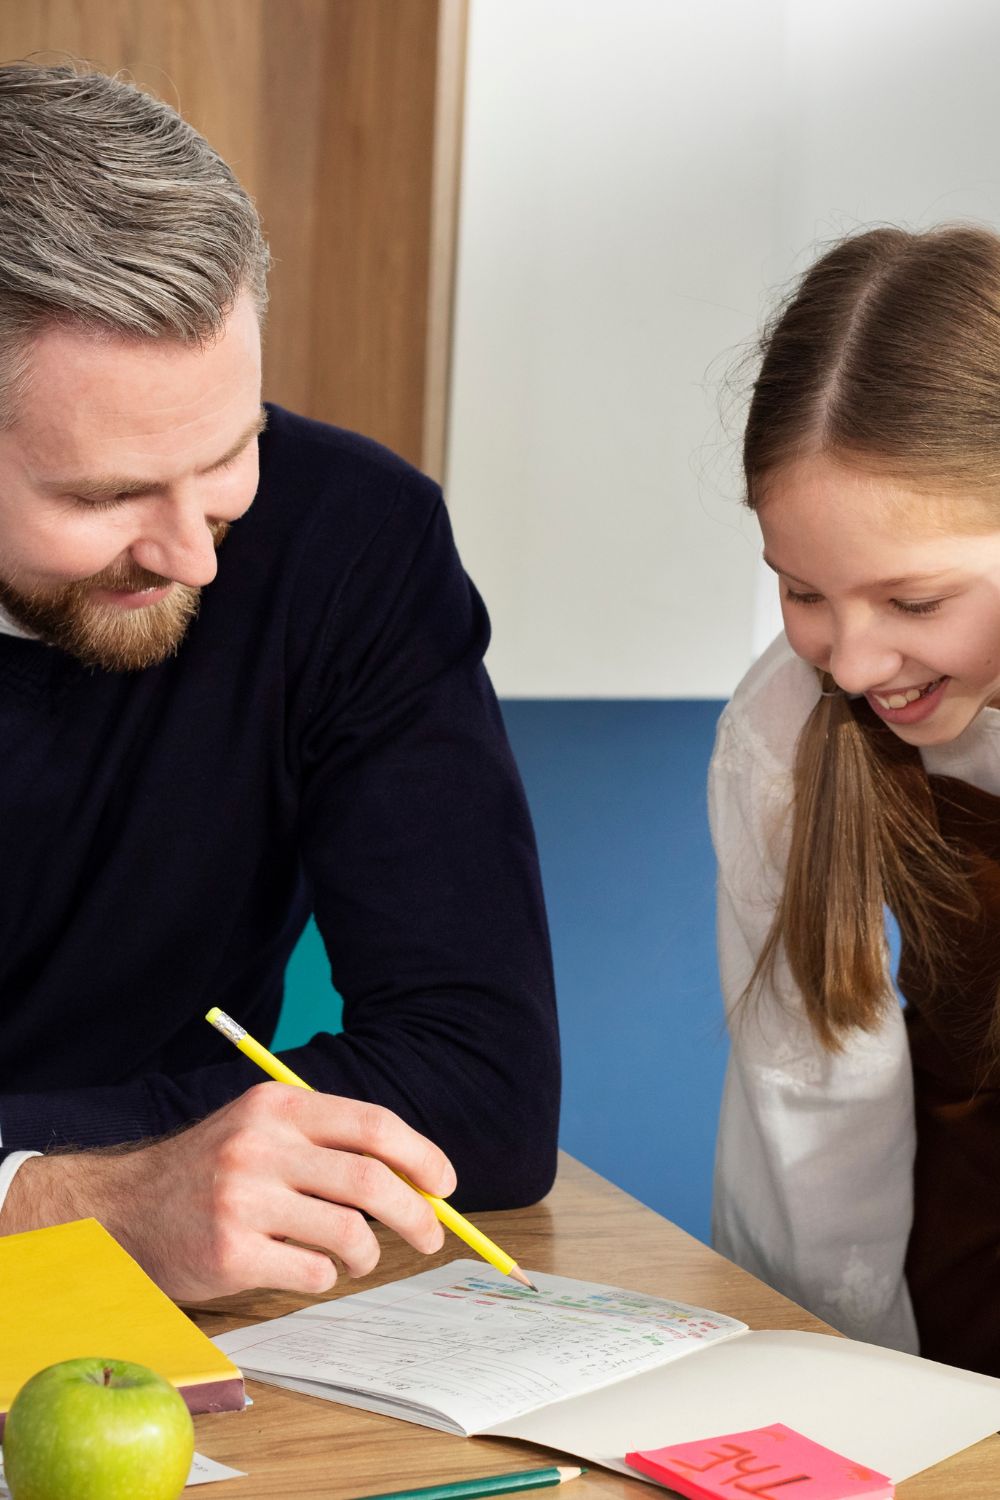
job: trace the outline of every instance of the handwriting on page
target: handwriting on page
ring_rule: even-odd
[[[311,1308],[269,1325],[268,1332],[240,1349],[244,1369],[325,1382],[443,1413],[467,1432],[663,1363],[743,1327],[735,1321],[700,1309],[593,1284],[538,1275],[539,1294],[516,1288],[498,1273],[444,1274],[448,1267],[384,1289]]]
[[[779,1423],[754,1431],[627,1454],[626,1463],[693,1500],[722,1500],[746,1496],[758,1500],[885,1500],[895,1492],[891,1481],[884,1475],[848,1459]]]

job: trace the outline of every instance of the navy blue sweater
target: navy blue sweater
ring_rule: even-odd
[[[272,408],[256,501],[219,550],[219,571],[176,658],[136,674],[95,671],[36,641],[0,635],[0,1115],[2,1150],[109,1144],[157,1135],[205,1115],[262,1078],[202,1018],[217,1003],[266,1042],[279,1019],[285,963],[311,910],[316,916],[344,1004],[343,1029],[283,1055],[315,1088],[387,1105],[442,1146],[458,1171],[456,1202],[468,1208],[516,1206],[543,1195],[554,1176],[559,1087],[558,1044],[548,940],[532,828],[495,699],[481,662],[490,631],[482,602],[460,567],[438,487],[376,444]]]

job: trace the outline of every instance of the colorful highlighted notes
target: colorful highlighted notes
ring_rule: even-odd
[[[896,1492],[888,1477],[849,1459],[778,1423],[749,1431],[626,1454],[626,1463],[690,1500],[739,1500],[750,1496],[757,1500],[886,1500]]]

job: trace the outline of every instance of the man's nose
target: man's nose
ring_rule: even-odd
[[[176,582],[195,587],[205,586],[214,579],[217,569],[217,556],[210,518],[202,506],[190,501],[171,500],[163,502],[149,518],[141,536],[130,548],[131,557],[140,567]]]

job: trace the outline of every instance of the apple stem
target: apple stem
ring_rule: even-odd
[[[106,1387],[110,1385],[113,1372],[110,1367],[105,1366],[103,1372],[104,1381],[103,1382]]]

